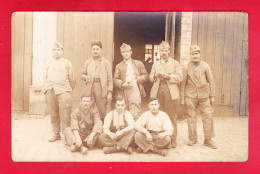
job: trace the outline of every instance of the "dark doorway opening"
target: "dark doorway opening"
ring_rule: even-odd
[[[161,41],[165,39],[165,32],[166,12],[115,12],[115,21],[114,28],[115,26],[114,35],[114,52],[113,71],[117,64],[123,60],[120,50],[120,46],[124,43],[131,45],[133,53],[132,58],[142,61],[144,64],[148,73],[150,73],[154,58],[156,58],[157,52],[156,53],[157,46],[155,45],[159,45]],[[144,84],[146,92],[149,95],[152,83],[146,82],[148,83]]]

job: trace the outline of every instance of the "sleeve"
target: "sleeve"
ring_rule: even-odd
[[[210,90],[210,96],[215,96],[215,86],[214,81],[213,74],[209,65],[207,63],[206,70],[206,77],[209,84]]]
[[[102,124],[103,124],[100,118],[100,117],[97,107],[95,106],[92,112],[93,113],[91,113],[94,118],[94,124],[92,132],[101,133],[102,131]]]
[[[132,115],[130,112],[126,111],[126,121],[129,127],[130,126],[134,126],[135,123]]]
[[[112,67],[109,61],[108,60],[106,64],[107,70],[107,74],[108,78],[107,76],[108,82],[107,86],[108,84],[108,91],[113,92],[113,80],[112,71]]]
[[[119,65],[116,65],[114,76],[114,85],[118,88],[122,88],[122,84],[123,82],[120,78],[120,72]]]
[[[155,78],[154,78],[156,71],[156,64],[155,62],[152,66],[152,68],[149,76],[149,80],[152,84],[155,80]]]
[[[71,114],[71,129],[74,130],[79,130],[78,120],[78,116],[79,114],[78,108],[74,110]]]
[[[137,79],[137,83],[140,84],[144,83],[144,82],[148,81],[149,77],[148,73],[143,63],[140,61],[139,64],[139,68],[140,72],[139,75],[140,75]]]
[[[184,100],[185,94],[185,89],[187,78],[187,68],[188,67],[184,66],[182,68],[183,75],[183,79],[180,86],[180,99],[183,100]]]
[[[68,75],[69,83],[72,89],[74,89],[76,82],[73,75],[73,67],[71,63],[72,62],[68,62]]]
[[[146,119],[147,115],[146,112],[142,114],[136,122],[136,125],[143,126],[141,127],[146,127]]]
[[[180,64],[178,63],[180,62],[178,62],[174,60],[173,64],[174,63],[175,72],[173,75],[172,73],[169,81],[171,83],[180,83],[183,79],[182,69]]]
[[[82,70],[81,77],[82,80],[85,81],[85,77],[87,76],[87,70],[89,62],[90,61],[86,60],[84,66]]]
[[[112,111],[110,111],[106,116],[104,120],[104,123],[103,128],[109,130],[110,126],[112,122]]]

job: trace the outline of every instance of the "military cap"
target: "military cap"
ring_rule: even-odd
[[[190,48],[190,52],[200,52],[200,47],[197,45],[191,45]]]
[[[54,48],[59,48],[63,49],[63,46],[60,42],[56,41],[54,43]]]
[[[98,47],[102,48],[102,42],[98,41],[93,42],[91,43],[91,47],[95,45],[100,46]]]
[[[168,42],[162,41],[159,46],[159,49],[169,49],[170,47]]]
[[[123,43],[121,47],[120,48],[121,51],[130,50],[131,50],[131,46],[127,44]]]

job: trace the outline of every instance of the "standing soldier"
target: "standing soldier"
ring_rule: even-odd
[[[112,99],[113,84],[112,73],[112,68],[110,62],[106,59],[102,57],[101,58],[102,47],[102,43],[99,41],[95,42],[91,42],[92,51],[92,58],[86,60],[83,69],[81,76],[82,80],[86,83],[85,88],[83,92],[86,96],[87,95],[91,94],[93,100],[96,104],[102,120],[104,120],[107,111],[110,110],[110,106]]]
[[[166,42],[162,41],[162,42],[159,46],[159,50],[161,59],[153,64],[152,69],[150,75],[150,80],[153,84],[154,83],[152,88],[150,97],[153,98],[158,98],[160,105],[160,109],[168,114],[172,122],[172,124],[174,128],[174,132],[173,132],[171,144],[174,149],[177,145],[176,139],[177,137],[177,117],[176,112],[177,100],[179,97],[179,92],[178,85],[182,80],[183,79],[181,66],[180,65],[177,61],[170,57],[169,58],[170,49],[169,51],[170,45]]]
[[[117,88],[116,95],[117,96],[124,96],[125,100],[127,103],[127,108],[133,116],[135,120],[137,120],[140,114],[141,106],[141,97],[145,97],[146,96],[143,85],[144,82],[148,81],[148,74],[145,68],[143,63],[141,61],[132,59],[131,57],[132,53],[131,46],[126,44],[123,44],[120,48],[122,56],[123,56],[124,60],[117,65],[115,69],[114,78],[114,83]]]
[[[70,61],[62,57],[63,53],[63,48],[62,44],[57,41],[54,44],[54,48],[52,49],[53,53],[53,60],[47,65],[45,75],[44,74],[45,83],[44,92],[48,109],[51,116],[51,123],[54,135],[49,139],[49,142],[53,142],[60,139],[60,131],[64,132],[65,129],[70,126],[70,118],[72,103],[72,89],[74,88],[75,82],[73,79],[73,74],[72,65]]]
[[[188,145],[191,146],[195,145],[197,142],[197,132],[196,127],[197,119],[196,121],[197,111],[197,106],[200,111],[202,115],[203,124],[205,141],[204,140],[204,145],[214,149],[218,148],[217,147],[210,138],[214,138],[213,117],[212,119],[213,110],[212,106],[214,102],[215,93],[214,82],[212,72],[209,64],[201,60],[200,54],[200,50],[199,46],[195,45],[191,45],[190,49],[191,59],[190,63],[185,66],[183,71],[184,75],[184,79],[181,86],[181,105],[184,106],[184,102],[186,104],[189,116],[188,118],[188,122],[189,140]]]

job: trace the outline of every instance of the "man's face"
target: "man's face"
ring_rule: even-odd
[[[52,49],[54,58],[58,58],[62,57],[63,53],[63,49],[61,48],[54,48]]]
[[[124,60],[129,60],[131,58],[132,52],[131,50],[123,50],[122,52],[121,50],[122,57],[123,55]]]
[[[87,109],[89,109],[92,103],[91,98],[89,97],[83,97],[81,100],[80,104],[82,108]]]
[[[95,45],[93,45],[92,48],[92,56],[95,57],[100,57],[101,56],[101,52],[102,50],[99,46]]]
[[[157,114],[158,113],[160,104],[159,104],[158,100],[155,100],[151,101],[148,105],[148,106],[150,110],[153,114]]]
[[[125,109],[125,101],[123,100],[119,101],[118,99],[115,105],[116,109],[118,113],[122,113]]]
[[[168,58],[170,51],[169,49],[161,49],[159,50],[160,54],[160,57],[163,58]]]
[[[201,58],[200,52],[198,51],[194,52],[191,52],[191,61],[195,63],[196,63],[200,62]]]

